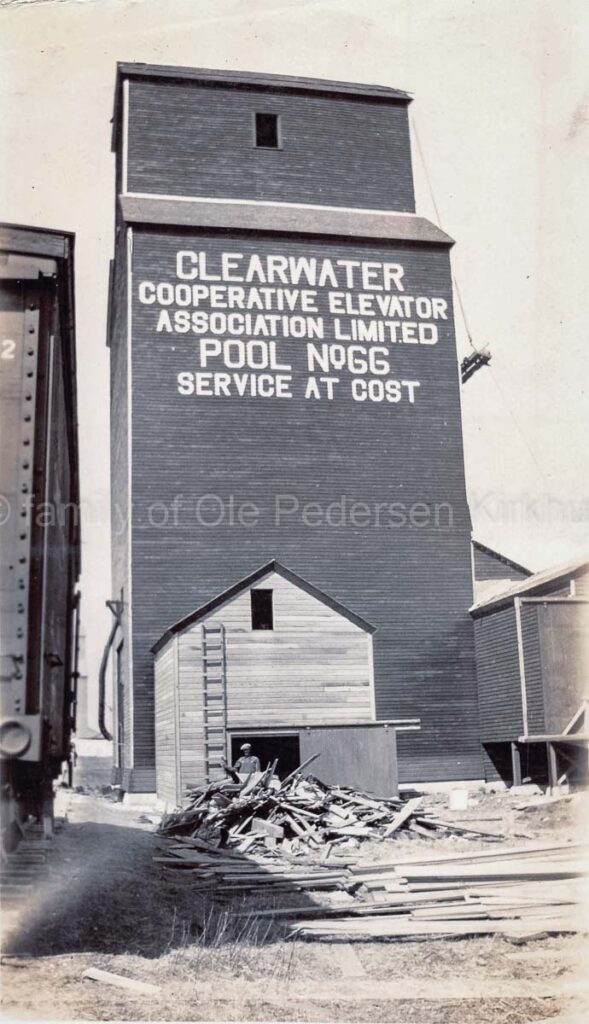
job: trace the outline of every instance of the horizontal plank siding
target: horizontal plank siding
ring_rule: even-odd
[[[171,626],[273,559],[374,627],[374,638],[352,629],[348,620],[311,606],[285,587],[279,592],[284,620],[271,639],[250,636],[237,605],[226,608],[228,712],[234,727],[301,721],[322,724],[419,717],[422,730],[398,737],[402,781],[481,777],[473,624],[467,610],[472,603],[471,526],[466,496],[448,237],[413,223],[414,199],[406,95],[335,87],[201,76],[153,69],[126,71],[127,119],[117,106],[115,141],[120,188],[130,194],[117,206],[119,225],[142,195],[157,197],[159,224],[132,218],[130,410],[123,399],[121,353],[113,356],[113,508],[126,508],[123,492],[131,488],[130,553],[122,539],[114,549],[117,577],[125,587],[123,560],[129,554],[132,568],[132,701],[132,765],[145,779],[155,762],[153,647]],[[295,337],[283,321],[271,328],[280,363],[292,369],[292,399],[244,394],[184,396],[178,390],[178,374],[199,370],[199,328],[175,332],[159,325],[160,308],[140,299],[141,282],[176,285],[178,251],[201,252],[198,281],[209,281],[224,254],[273,259],[275,267],[327,260],[335,267],[368,267],[366,279],[309,286],[327,345],[339,344],[332,301],[338,290],[354,301],[380,291],[399,301],[391,319],[410,334],[385,341],[392,381],[416,383],[416,400],[358,399],[353,383],[383,384],[378,371],[338,370],[335,395],[316,400],[308,395],[307,337]],[[179,640],[179,711],[182,779],[204,768],[201,642],[197,631]],[[258,211],[263,220],[230,223],[174,221],[174,210],[215,199],[227,211],[235,200]],[[254,113],[277,114],[281,148],[264,151],[253,144]],[[225,510],[252,503],[260,514],[254,526],[227,512],[217,522],[196,513],[207,494]],[[436,343],[416,343],[418,304],[436,301]],[[301,510],[311,503],[334,514],[315,525],[278,507],[282,495]],[[120,241],[115,254],[113,294],[124,294],[125,252]],[[402,268],[403,281],[373,286],[375,267]],[[397,212],[405,227],[374,226],[382,211]],[[369,507],[369,524],[351,518],[348,509],[359,504]],[[315,205],[323,208],[331,226],[309,226]],[[271,210],[256,203],[283,204],[281,224],[268,222]],[[132,423],[132,465],[119,449]],[[196,304],[207,315],[219,309],[210,292]],[[344,317],[346,328],[368,315],[352,311]],[[266,282],[281,293],[288,277]],[[343,502],[347,511],[340,523],[336,507]],[[427,521],[412,516],[425,507]],[[401,504],[401,519],[389,512]]]
[[[574,577],[574,588],[576,596],[589,599],[589,571],[585,569]]]
[[[133,192],[171,195],[273,200],[339,206],[414,211],[414,202],[407,108],[406,103],[376,103],[362,98],[270,93],[252,88],[243,91],[227,86],[204,87],[196,83],[130,81],[128,190]],[[274,151],[254,147],[253,120],[255,112],[274,113],[280,117],[281,148]]]
[[[523,721],[515,610],[512,605],[476,619],[475,624],[475,636],[479,698],[481,739],[483,743],[508,742],[516,739],[523,731]]]
[[[473,544],[473,568],[475,580],[479,581],[496,580],[504,580],[514,582],[525,579],[531,574],[522,568],[518,569],[513,563],[508,562],[492,551]]]
[[[179,732],[180,786],[183,795],[189,787],[204,781],[206,775],[203,672],[201,644],[187,642],[189,634],[182,634],[177,637],[178,649],[179,679]],[[196,633],[200,642],[201,626]]]
[[[176,672],[175,641],[171,641],[160,653],[154,667],[155,699],[156,778],[156,790],[158,797],[169,805],[176,805],[178,799],[176,779],[177,750],[176,719]]]
[[[229,729],[275,725],[279,727],[303,723],[354,722],[372,719],[373,700],[370,651],[371,635],[274,572],[262,580],[260,586],[273,592],[274,630],[252,630],[250,589],[246,590],[180,636],[182,718],[191,723],[192,735],[186,738],[192,752],[200,746],[202,728],[202,624],[218,623],[225,627],[227,675],[227,715]]]
[[[538,612],[538,605],[522,603],[521,609],[522,642],[523,648],[527,710],[527,732],[539,734],[545,732],[542,659],[541,653]]]
[[[396,375],[421,381],[421,405],[366,406],[344,397],[310,405],[297,382],[293,401],[180,397],[175,386],[177,373],[194,364],[195,338],[156,333],[153,307],[133,303],[133,495],[134,662],[137,696],[136,761],[147,764],[153,755],[150,648],[171,625],[273,558],[373,625],[376,716],[380,718],[421,717],[422,731],[399,737],[401,779],[481,777],[472,623],[467,610],[472,602],[469,517],[465,492],[454,335],[451,321],[439,323],[440,341],[426,352],[419,346],[398,346],[394,354]],[[430,247],[318,242],[173,233],[134,230],[133,262],[135,282],[174,280],[176,250],[194,247],[217,259],[221,251],[282,252],[298,256],[402,261],[410,293],[442,296],[452,309],[448,254]],[[449,508],[451,515],[418,528],[407,522],[398,528],[374,516],[367,528],[353,524],[308,526],[297,516],[277,518],[276,503],[279,495],[292,495],[301,506],[312,500],[326,508],[342,500],[367,503],[371,509],[398,500],[409,509],[418,502]],[[195,504],[209,493],[226,509],[229,502],[254,502],[261,514],[254,529],[224,517],[217,525],[196,519]],[[149,522],[148,511],[179,496],[176,515],[165,525]],[[299,370],[303,351],[300,341],[281,339],[281,358]],[[293,614],[290,633],[303,635],[305,627]],[[342,635],[346,628],[342,622],[332,628]]]

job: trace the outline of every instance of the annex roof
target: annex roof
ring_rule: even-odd
[[[474,615],[480,612],[488,610],[496,606],[508,604],[516,597],[532,594],[536,591],[541,591],[546,586],[577,575],[589,570],[589,557],[585,557],[552,568],[535,573],[524,580],[519,581],[500,593],[474,604],[470,609],[470,613]]]
[[[374,633],[376,628],[342,604],[319,589],[291,570],[282,565],[277,560],[273,559],[237,582],[229,588],[202,605],[167,629],[151,649],[152,653],[156,654],[173,636],[184,631],[207,616],[213,611],[272,573],[276,573],[290,582],[368,633]]]

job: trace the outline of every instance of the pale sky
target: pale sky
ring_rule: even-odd
[[[536,570],[583,555],[589,550],[588,367],[587,363],[589,195],[589,3],[581,0],[293,0],[0,0],[2,118],[0,122],[0,220],[75,231],[82,499],[87,507],[83,530],[83,604],[90,673],[94,675],[110,623],[104,602],[111,595],[109,563],[109,360],[105,345],[108,263],[113,253],[114,160],[110,150],[110,126],[117,60],[290,74],[383,84],[407,90],[415,97],[410,111],[428,171],[413,140],[418,212],[438,223],[457,240],[452,259],[471,335],[477,347],[489,346],[494,360],[462,388],[467,483],[476,538]],[[470,349],[457,307],[459,357]]]

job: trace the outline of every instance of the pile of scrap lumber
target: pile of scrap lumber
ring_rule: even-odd
[[[543,933],[575,932],[584,928],[579,912],[579,878],[589,875],[586,862],[582,861],[584,849],[580,843],[564,846],[532,846],[515,849],[395,863],[351,866],[351,877],[363,883],[363,888],[348,906],[320,904],[313,908],[271,910],[260,913],[299,919],[290,925],[290,934],[310,939],[370,940],[445,937],[499,933],[509,936],[530,937]]]
[[[297,857],[264,849],[258,854],[252,853],[244,854],[212,846],[202,839],[195,837],[179,837],[175,840],[166,840],[166,845],[153,860],[165,867],[181,871],[183,876],[190,875],[191,891],[210,891],[214,896],[247,894],[248,897],[278,892],[291,892],[330,890],[342,890],[353,892],[361,887],[361,883],[350,876],[348,863],[339,861],[334,867],[328,867],[305,860],[302,864]]]
[[[421,810],[421,796],[407,800],[379,797],[345,787],[327,785],[314,777],[304,776],[304,769],[316,758],[312,758],[281,782],[276,775],[276,761],[260,777],[243,782],[232,772],[233,779],[208,784],[191,791],[188,807],[163,817],[158,830],[161,835],[199,837],[211,845],[235,847],[241,853],[261,847],[274,848],[278,845],[284,852],[295,855],[316,851],[328,856],[333,847],[355,841],[388,839],[401,829],[429,837],[452,835],[494,842],[504,840],[502,835],[467,828],[460,824],[444,821]]]
[[[216,897],[247,896],[249,908],[237,911],[237,916],[268,918],[284,926],[288,935],[307,939],[348,940],[395,940],[492,934],[529,938],[539,934],[583,931],[583,923],[579,915],[579,879],[589,875],[582,844],[548,845],[538,844],[506,850],[371,863],[339,858],[333,865],[299,860],[278,850],[244,854],[213,846],[195,836],[164,840],[165,848],[155,861],[189,875],[192,891],[208,891]],[[275,895],[305,893],[304,906],[276,905]],[[253,898],[262,898],[262,904],[250,905]]]

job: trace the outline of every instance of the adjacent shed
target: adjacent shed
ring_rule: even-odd
[[[470,610],[474,620],[479,698],[481,739],[486,753],[486,775],[491,778],[499,776],[518,784],[525,776],[554,785],[565,773],[574,778],[587,775],[587,734],[585,720],[589,655],[589,561],[579,561],[529,576],[500,593],[479,602]]]
[[[480,603],[502,593],[517,583],[526,579],[532,575],[532,571],[502,554],[474,539],[472,543],[473,585],[475,603]]]
[[[223,759],[234,760],[241,742],[250,741],[263,764],[279,757],[278,774],[286,774],[313,753],[321,752],[318,773],[326,782],[348,783],[389,795],[397,790],[395,725],[416,726],[418,722],[376,722],[372,657],[372,626],[291,571],[273,560],[171,627],[153,648],[155,657],[156,781],[158,797],[168,804],[178,804],[189,787],[206,778],[223,776]]]

